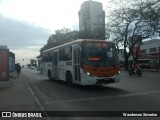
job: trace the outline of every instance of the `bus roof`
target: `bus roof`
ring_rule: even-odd
[[[45,52],[59,48],[69,45],[76,44],[84,42],[88,42],[86,41],[91,42],[113,42],[109,40],[102,40],[88,39],[78,39],[67,43],[66,43],[53,47],[45,50],[42,52]]]

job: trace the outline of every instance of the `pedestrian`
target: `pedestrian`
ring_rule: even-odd
[[[19,77],[21,71],[21,67],[19,63],[15,65],[15,68],[17,73],[17,77]]]

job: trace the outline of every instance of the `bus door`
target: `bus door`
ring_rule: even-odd
[[[58,79],[59,75],[58,77],[58,54],[56,50],[53,54],[53,77],[54,79]]]
[[[74,80],[79,81],[80,81],[80,56],[81,58],[80,53],[80,48],[81,47],[77,46],[75,47],[74,47],[73,52],[74,56],[73,54],[74,57],[72,58],[74,59],[73,61],[73,65],[74,69],[73,67],[74,75]]]

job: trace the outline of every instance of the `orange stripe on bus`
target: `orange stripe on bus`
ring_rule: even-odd
[[[91,60],[96,61],[102,59],[100,58],[88,58],[88,60]]]
[[[116,74],[116,72],[117,74],[120,69],[120,67],[121,66],[117,65],[114,67],[96,67],[83,64],[83,68],[85,72],[89,72],[91,74],[95,76],[112,76]]]

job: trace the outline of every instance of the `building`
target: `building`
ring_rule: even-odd
[[[9,72],[14,72],[15,70],[15,54],[13,52],[9,52]]]
[[[8,50],[6,46],[0,46],[0,81],[9,80],[9,48]]]
[[[141,44],[140,49],[139,51],[141,52],[138,52],[138,63],[142,64],[143,68],[152,68],[159,69],[160,67],[160,39],[152,39],[154,40],[150,40],[142,42],[142,46]],[[124,51],[123,49],[119,49],[119,54],[118,52],[119,58],[119,60],[121,64],[124,64]],[[132,61],[133,60],[133,56],[130,56],[129,59],[129,61]]]
[[[118,51],[118,55],[119,61],[125,62],[124,61],[124,49],[119,49]]]
[[[7,49],[7,46],[5,45],[0,45],[0,49]]]
[[[160,61],[160,39],[154,39],[152,40],[151,40],[143,42],[140,48],[140,58],[143,59],[150,59],[150,61],[154,63],[158,63],[159,65]]]
[[[93,1],[89,0],[91,1],[85,1],[81,6],[81,8],[78,14],[79,14],[79,26],[80,38],[87,39],[105,39],[105,11],[104,13],[102,3],[97,2]]]
[[[15,70],[15,55],[12,51],[11,53],[10,51],[7,47],[6,45],[0,45],[0,66],[1,68],[4,67],[5,63],[7,67],[7,71],[6,69],[7,73],[9,69],[9,72],[14,72]],[[0,72],[4,70],[0,69]],[[6,62],[1,62],[4,61]]]

